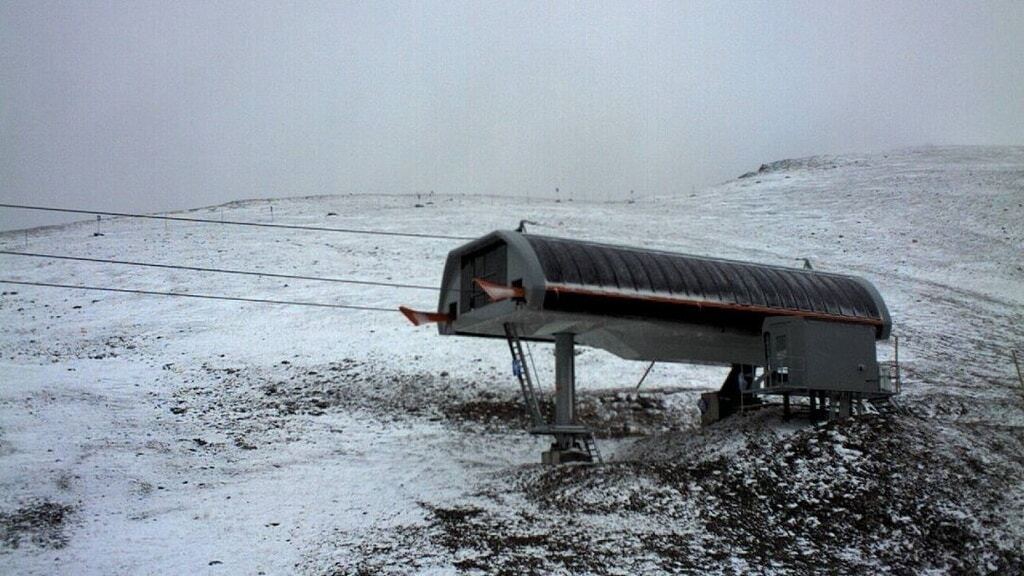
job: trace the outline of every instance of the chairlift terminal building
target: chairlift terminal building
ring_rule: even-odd
[[[626,359],[727,365],[749,386],[741,394],[779,393],[809,395],[841,404],[843,398],[868,398],[893,393],[875,357],[875,341],[889,338],[892,321],[881,295],[869,281],[855,276],[727,260],[509,231],[496,231],[450,251],[446,261],[436,314],[405,311],[412,321],[435,320],[442,335],[508,338],[514,358],[519,340],[556,342],[556,424],[535,423],[535,432],[555,434],[560,450],[568,450],[572,437],[558,434],[557,427],[577,426],[573,418],[574,393],[572,348],[576,343],[603,349]],[[763,374],[754,387],[756,368]]]

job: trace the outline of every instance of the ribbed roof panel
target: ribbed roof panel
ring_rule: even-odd
[[[809,270],[761,265],[658,251],[531,235],[524,235],[537,256],[547,282],[629,293],[652,294],[689,300],[803,311],[862,319],[884,319],[875,299],[862,282],[852,277]]]

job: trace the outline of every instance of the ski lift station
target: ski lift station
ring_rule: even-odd
[[[807,397],[812,412],[837,417],[848,415],[865,400],[884,399],[898,392],[898,374],[893,365],[877,363],[875,341],[889,339],[892,322],[882,297],[869,281],[853,276],[711,258],[508,231],[495,231],[451,251],[446,259],[437,312],[402,311],[415,324],[438,322],[439,334],[506,339],[532,424],[531,432],[555,437],[543,461],[552,463],[599,458],[590,430],[575,419],[574,346],[578,344],[603,349],[623,358],[644,361],[712,364],[732,367],[720,391],[702,396],[701,405],[705,423],[760,402],[764,395],[779,395],[788,415],[791,396]],[[523,340],[555,343],[555,420],[547,421],[541,413],[538,394],[523,351]]]

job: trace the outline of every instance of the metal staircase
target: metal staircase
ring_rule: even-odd
[[[537,390],[534,385],[527,360],[524,352],[522,343],[514,326],[507,322],[504,327],[509,347],[513,360],[513,371],[519,382],[528,414],[531,420],[531,428],[535,430],[547,427],[547,423],[541,413]]]
[[[603,459],[593,434],[589,429],[586,434],[582,437],[586,451],[590,456],[593,462],[602,463],[603,465]]]

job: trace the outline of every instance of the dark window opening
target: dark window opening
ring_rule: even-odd
[[[484,306],[491,302],[486,294],[473,280],[480,279],[502,285],[507,285],[507,245],[501,243],[462,257],[460,278],[461,282],[460,307],[463,312]]]

